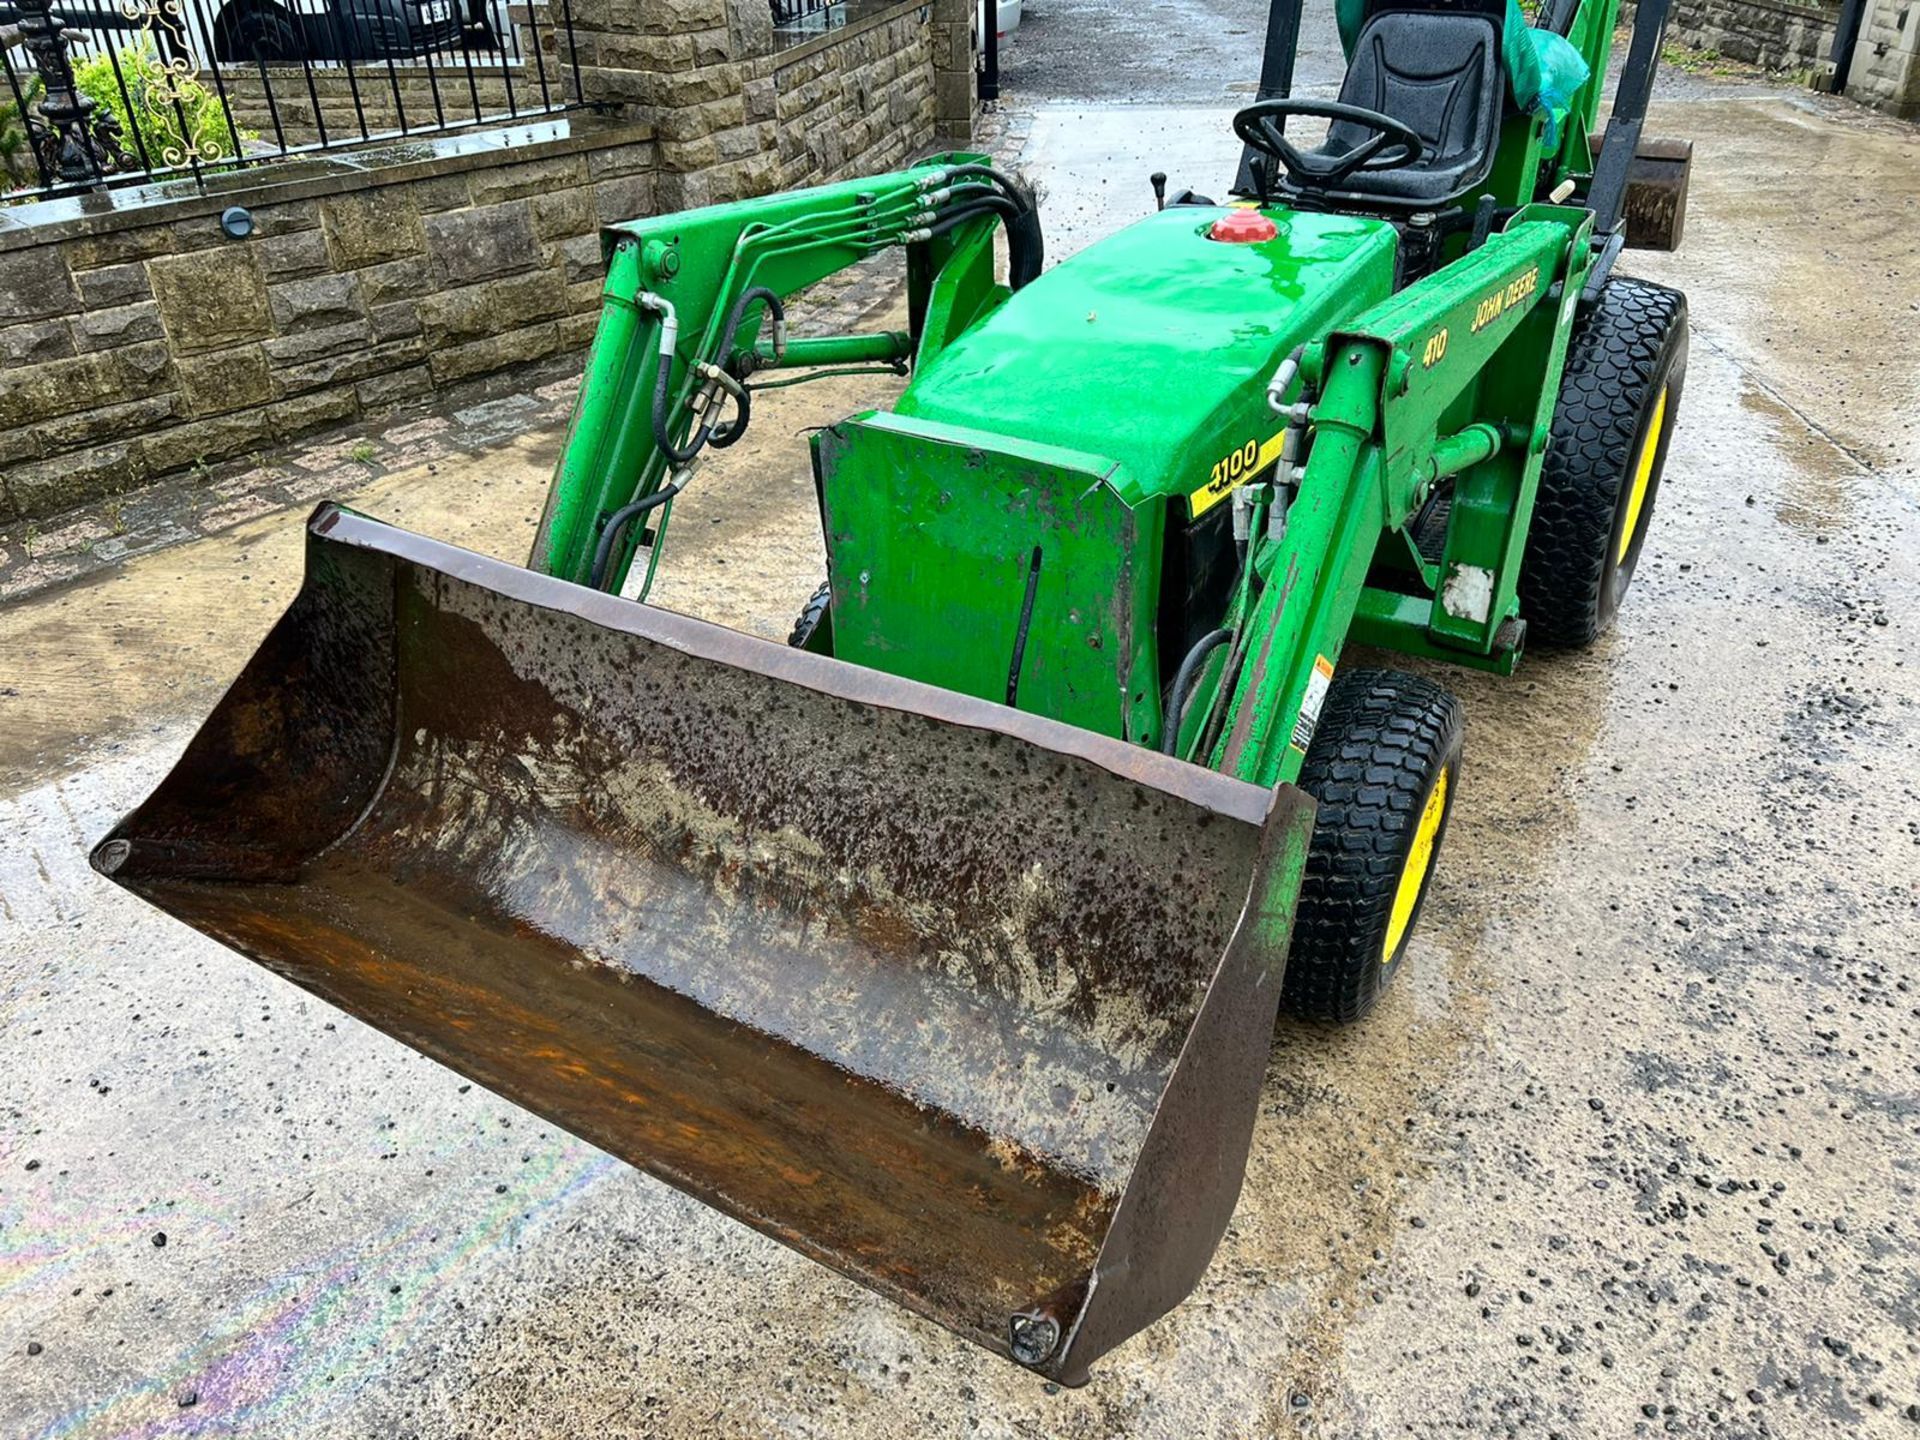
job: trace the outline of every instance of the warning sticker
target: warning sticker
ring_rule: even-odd
[[[1291,746],[1305,752],[1317,727],[1322,709],[1334,672],[1333,663],[1323,655],[1317,658],[1307,686],[1291,737]]]

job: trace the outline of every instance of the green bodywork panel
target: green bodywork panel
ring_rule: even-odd
[[[891,413],[861,417],[817,436],[836,654],[876,669],[1004,701],[1017,629],[1028,612],[1027,649],[1013,704],[1108,735],[1156,742],[1165,671],[1154,636],[1165,526],[1185,520],[1193,493],[1210,485],[1217,464],[1258,450],[1281,426],[1266,402],[1265,383],[1289,352],[1391,292],[1395,232],[1382,221],[1274,211],[1275,239],[1243,245],[1206,238],[1223,209],[1183,207],[1152,215],[1062,263],[993,309],[924,362]],[[1041,566],[1029,613],[1026,592],[1036,553]]]
[[[1208,482],[1213,464],[1251,439],[1264,441],[1280,427],[1265,402],[1265,385],[1289,351],[1381,299],[1391,290],[1395,239],[1391,225],[1371,219],[1270,210],[1279,232],[1271,241],[1241,244],[1212,241],[1205,232],[1226,210],[1177,206],[1137,222],[1055,266],[923,363],[894,412],[1029,442],[1094,452],[1114,461],[1112,484],[1129,506],[1152,496],[1186,495]]]
[[[823,521],[833,587],[834,654],[867,667],[996,700],[1119,738],[1131,738],[1155,716],[1152,632],[1158,592],[1161,506],[1130,507],[1112,483],[1116,464],[1104,457],[883,412],[833,426],[815,438],[823,484]],[[1016,647],[1022,658],[1016,685],[1011,674]],[[1022,615],[1028,615],[1026,644],[1018,641]]]

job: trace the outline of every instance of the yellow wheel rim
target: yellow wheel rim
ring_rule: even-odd
[[[1625,519],[1621,529],[1615,565],[1623,564],[1636,534],[1649,488],[1663,428],[1669,390],[1663,386],[1656,403],[1636,461]]]
[[[1383,964],[1391,963],[1405,936],[1431,865],[1438,833],[1446,808],[1450,767],[1442,767],[1429,794],[1419,819],[1411,847],[1396,890],[1381,958]]]

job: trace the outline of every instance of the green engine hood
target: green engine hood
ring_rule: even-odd
[[[1149,216],[1045,272],[921,367],[893,410],[898,415],[1106,457],[1117,465],[1109,481],[1129,506],[1154,495],[1190,494],[1208,483],[1215,464],[1279,429],[1264,402],[1266,380],[1290,351],[1389,294],[1395,235],[1381,220],[1270,210],[1279,232],[1268,242],[1224,243],[1206,237],[1225,209],[1182,206]]]

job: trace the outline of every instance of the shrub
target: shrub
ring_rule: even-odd
[[[142,35],[118,53],[118,75],[113,57],[103,53],[86,59],[74,69],[78,89],[94,101],[98,110],[110,111],[118,121],[126,151],[137,159],[143,145],[147,161],[154,169],[187,164],[190,150],[204,162],[234,155],[233,139],[217,95],[191,74],[170,68],[159,56],[149,36]],[[256,137],[243,129],[239,135],[243,142]]]
[[[45,88],[36,74],[27,74],[22,85],[22,104],[16,104],[10,96],[0,104],[0,176],[7,189],[32,183],[39,177],[32,146],[32,137],[22,110],[32,112]]]

